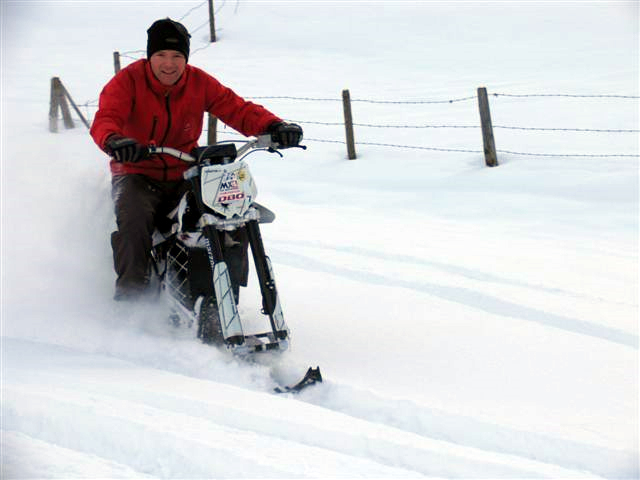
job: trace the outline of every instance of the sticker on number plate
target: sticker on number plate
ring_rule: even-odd
[[[244,180],[246,173],[242,170],[237,171],[227,172],[223,175],[218,193],[215,200],[216,203],[225,204],[233,203],[243,201],[245,197],[245,195],[240,186],[240,182]]]

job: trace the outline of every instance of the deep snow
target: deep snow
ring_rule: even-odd
[[[219,43],[207,46],[206,26],[193,34],[191,63],[208,70],[239,93],[304,126],[309,150],[286,151],[284,159],[257,153],[250,161],[261,201],[277,213],[277,222],[262,229],[274,265],[285,316],[293,333],[293,348],[275,365],[245,365],[195,341],[192,333],[167,326],[162,305],[122,306],[111,301],[113,277],[108,238],[113,225],[106,160],[82,127],[48,133],[49,78],[58,75],[78,104],[93,101],[112,74],[112,51],[144,50],[146,29],[157,17],[181,18],[192,32],[206,21],[206,5],[196,2],[2,2],[2,478],[426,477],[433,478],[639,478],[638,463],[638,2],[446,2],[216,2]],[[491,93],[526,94],[624,95],[637,97],[490,97],[493,124],[499,126],[636,130],[631,133],[495,129],[498,150],[500,167],[484,167],[479,128],[356,128],[359,160],[348,162],[344,144],[317,141],[343,139],[341,122],[341,102],[264,98],[278,96],[339,99],[345,87],[354,99],[401,101],[472,99],[444,104],[388,104],[353,102],[354,122],[387,125],[478,125],[475,90],[484,84]],[[297,397],[270,394],[275,381],[293,381],[311,365],[320,365],[327,382]],[[242,295],[241,312],[250,324],[257,324],[257,292],[250,288]],[[365,142],[470,150],[453,152],[374,146]],[[621,154],[629,157],[584,157],[571,154]],[[567,157],[538,157],[521,153],[561,153]],[[236,139],[227,128],[220,137]]]

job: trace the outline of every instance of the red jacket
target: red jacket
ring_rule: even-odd
[[[104,150],[106,141],[110,135],[115,134],[133,138],[143,145],[154,143],[158,146],[166,146],[189,152],[196,146],[202,131],[204,113],[209,112],[247,137],[264,133],[268,126],[282,120],[258,104],[247,102],[201,69],[188,65],[180,79],[174,86],[164,86],[153,76],[148,60],[139,60],[120,71],[102,90],[99,101],[99,109],[94,118],[90,132],[95,142]],[[182,174],[188,167],[185,163],[168,155],[155,155],[150,158],[139,162],[122,164],[111,160],[112,176],[128,174],[143,174],[158,180],[182,180]]]

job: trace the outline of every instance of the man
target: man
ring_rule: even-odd
[[[190,35],[183,25],[168,18],[154,22],[148,30],[147,59],[137,61],[122,70],[105,86],[100,95],[99,106],[90,132],[97,145],[111,156],[112,189],[118,230],[112,234],[114,265],[117,274],[115,300],[137,299],[146,290],[148,258],[151,247],[151,237],[157,220],[172,210],[188,187],[182,176],[187,167],[185,163],[167,155],[149,155],[146,146],[150,144],[175,148],[189,153],[196,146],[202,131],[204,113],[208,112],[248,137],[268,133],[284,148],[296,146],[302,138],[302,130],[297,124],[289,124],[259,105],[246,101],[202,70],[188,64],[190,44]]]

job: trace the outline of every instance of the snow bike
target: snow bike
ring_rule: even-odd
[[[267,134],[246,142],[238,149],[235,142],[226,142],[194,149],[190,154],[166,147],[149,146],[149,154],[168,154],[193,165],[183,175],[191,184],[191,190],[183,196],[177,208],[172,212],[170,229],[165,233],[155,232],[151,258],[152,271],[172,305],[174,321],[197,327],[197,335],[203,342],[223,346],[237,354],[288,350],[290,333],[282,312],[271,262],[265,251],[260,231],[259,224],[273,222],[275,214],[255,202],[257,189],[245,159],[248,154],[259,149],[277,153],[278,145]],[[251,249],[262,298],[262,313],[270,320],[267,332],[246,335],[237,309],[239,290],[238,257],[243,255],[237,239],[240,231],[246,236]],[[245,242],[244,258],[246,262],[248,246]]]
[[[150,154],[168,154],[193,165],[183,175],[190,183],[190,189],[182,198],[178,206],[169,216],[169,227],[155,229],[150,263],[151,279],[155,278],[160,291],[165,293],[171,304],[173,323],[197,327],[197,337],[205,343],[222,346],[237,355],[246,356],[261,352],[282,352],[289,348],[290,333],[282,312],[271,262],[264,249],[259,224],[273,222],[275,214],[255,201],[257,189],[245,159],[247,155],[257,150],[266,150],[280,155],[277,143],[273,143],[269,134],[245,142],[238,150],[235,142],[225,142],[197,148],[189,154],[167,147],[148,146]],[[259,333],[245,334],[237,306],[242,266],[237,261],[247,260],[249,246],[251,250],[262,297],[261,313],[269,319],[269,330]],[[294,385],[274,388],[275,393],[297,393],[310,386],[322,381],[320,368],[308,368],[304,378]],[[247,241],[242,251],[242,238],[244,234]]]

